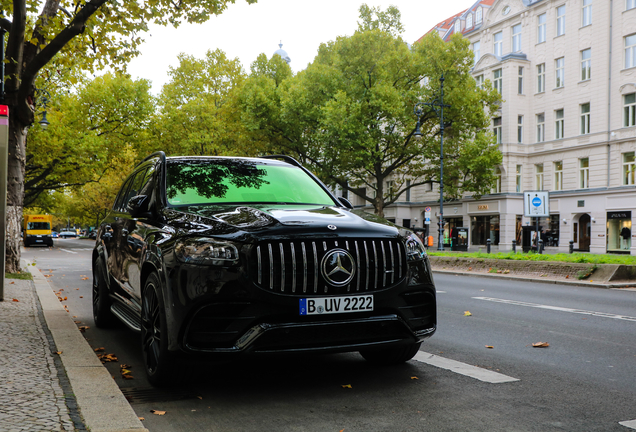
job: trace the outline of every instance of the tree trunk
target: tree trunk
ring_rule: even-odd
[[[22,214],[24,194],[24,181],[26,154],[26,140],[27,130],[18,120],[18,116],[10,112],[9,121],[9,147],[7,181],[6,249],[6,256],[5,263],[7,272],[16,272],[20,271],[20,261],[21,257],[20,244],[22,220]]]

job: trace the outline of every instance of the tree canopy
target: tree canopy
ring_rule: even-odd
[[[269,137],[270,151],[291,154],[310,164],[312,169],[326,182],[358,195],[374,205],[376,213],[382,215],[386,206],[397,201],[406,190],[427,183],[440,183],[440,119],[432,109],[425,108],[420,119],[423,139],[419,141],[412,138],[416,123],[414,108],[416,103],[439,99],[439,77],[445,77],[445,104],[450,104],[445,113],[445,121],[453,125],[446,128],[444,148],[444,187],[448,198],[458,197],[467,192],[477,197],[489,192],[493,179],[493,167],[501,162],[501,155],[488,128],[490,124],[490,114],[498,108],[500,95],[489,87],[479,89],[470,73],[473,57],[468,41],[458,35],[445,44],[434,31],[411,48],[394,32],[400,29],[399,14],[390,10],[385,13],[362,6],[361,10],[362,22],[355,34],[321,45],[317,56],[307,69],[277,82],[270,74],[251,74],[241,96],[244,117],[252,129]]]

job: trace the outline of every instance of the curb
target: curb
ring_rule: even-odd
[[[26,267],[32,275],[37,295],[39,299],[46,324],[52,336],[76,399],[79,410],[86,426],[92,432],[150,432],[143,425],[109,373],[99,360],[73,321],[69,313],[63,308],[48,281],[39,270],[24,259],[27,263]]]
[[[515,281],[520,281],[553,284],[559,284],[573,286],[581,286],[604,289],[623,288],[627,288],[636,287],[636,283],[631,282],[618,284],[614,283],[607,283],[607,284],[579,281],[570,281],[550,279],[515,276],[511,276],[499,274],[490,274],[453,270],[440,270],[432,268],[433,273],[450,274],[461,276],[465,276],[489,278],[504,279]]]

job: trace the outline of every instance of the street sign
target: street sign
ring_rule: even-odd
[[[524,216],[529,217],[550,217],[549,200],[549,191],[524,191]]]
[[[425,220],[425,222],[423,222],[427,225],[430,225],[430,217],[426,217]]]
[[[426,213],[430,213],[431,211],[431,207],[427,206],[426,208],[425,206],[425,211]]]

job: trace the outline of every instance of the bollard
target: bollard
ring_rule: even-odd
[[[539,248],[539,254],[542,254],[543,252],[543,240],[541,239],[539,239],[538,250]]]
[[[512,240],[512,252],[515,253],[516,253],[516,240]]]
[[[490,254],[491,252],[491,239],[487,239],[487,253]]]
[[[575,241],[571,240],[569,242],[569,253],[572,254],[574,250],[574,242]]]

